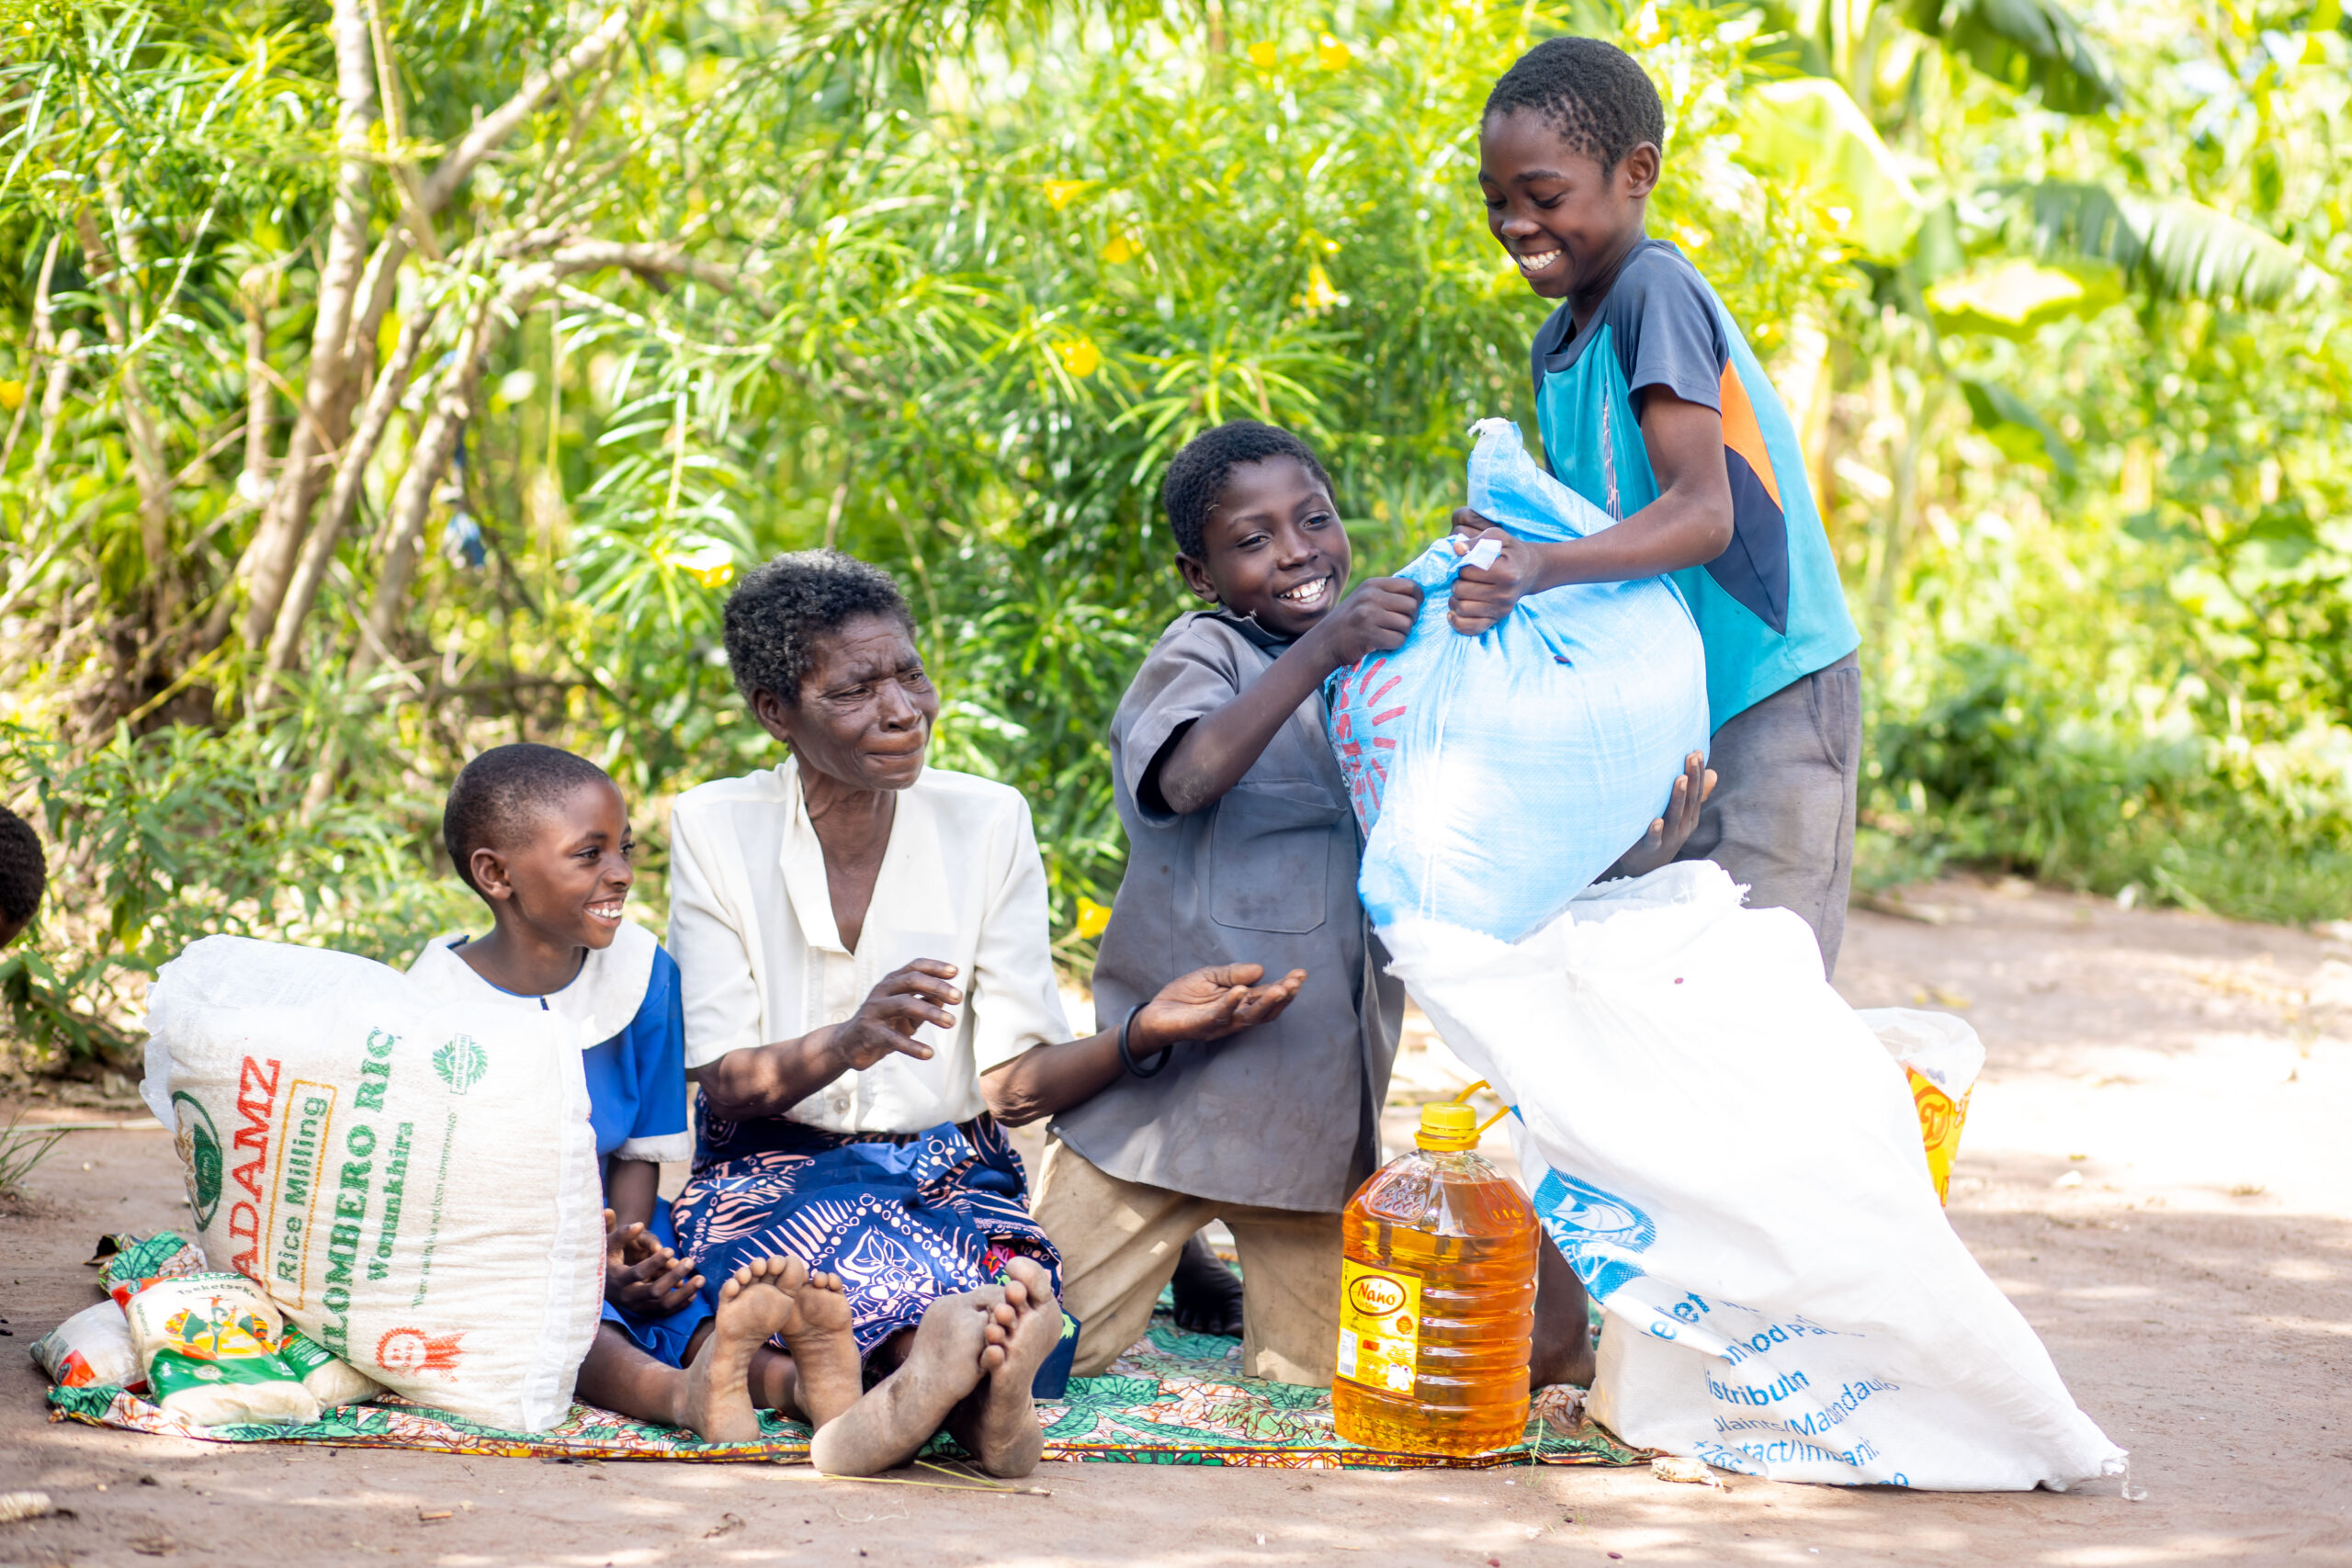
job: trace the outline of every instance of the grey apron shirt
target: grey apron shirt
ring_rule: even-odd
[[[1052,1131],[1097,1167],[1114,1176],[1216,1201],[1309,1212],[1336,1212],[1379,1163],[1378,1119],[1396,1051],[1404,997],[1357,899],[1361,835],[1328,736],[1320,694],[1303,704],[1234,790],[1205,809],[1181,817],[1140,804],[1146,773],[1173,735],[1232,700],[1287,647],[1252,622],[1204,611],[1183,615],[1163,634],[1125,693],[1109,730],[1116,806],[1129,842],[1129,860],[1092,976],[1099,1021],[1113,1028],[1172,978],[1206,964],[1261,963],[1270,982],[1298,967],[1308,978],[1282,1017],[1217,1043],[1179,1044],[1151,1079],[1124,1076],[1090,1100],[1057,1115]]]

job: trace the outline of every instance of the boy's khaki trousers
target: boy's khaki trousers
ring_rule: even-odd
[[[1072,1371],[1075,1376],[1098,1376],[1145,1334],[1155,1303],[1187,1239],[1212,1219],[1221,1219],[1233,1233],[1244,1278],[1242,1371],[1276,1382],[1328,1388],[1335,1372],[1341,1254],[1340,1215],[1221,1202],[1111,1176],[1057,1137],[1049,1137],[1034,1190],[1033,1214],[1063,1255],[1063,1303],[1081,1325]]]

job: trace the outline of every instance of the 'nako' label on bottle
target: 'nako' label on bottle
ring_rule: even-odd
[[[1401,1270],[1379,1269],[1343,1258],[1341,1283],[1342,1297],[1337,1361],[1338,1374],[1368,1388],[1408,1396],[1413,1390],[1420,1326],[1421,1278]]]

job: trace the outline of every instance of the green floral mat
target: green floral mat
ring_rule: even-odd
[[[1147,1336],[1102,1377],[1071,1380],[1063,1400],[1039,1403],[1048,1460],[1299,1468],[1490,1467],[1518,1463],[1631,1465],[1647,1459],[1584,1417],[1577,1390],[1555,1387],[1540,1393],[1522,1440],[1508,1449],[1460,1460],[1391,1452],[1349,1444],[1333,1430],[1329,1391],[1244,1378],[1238,1371],[1238,1341],[1182,1332],[1161,1315]],[[313,1424],[198,1427],[118,1387],[51,1388],[51,1418],[216,1442],[283,1442],[579,1461],[640,1460],[799,1462],[808,1459],[808,1428],[763,1411],[761,1441],[708,1445],[680,1429],[644,1424],[580,1404],[552,1430],[528,1434],[500,1430],[391,1395],[369,1404],[339,1407]],[[943,1433],[924,1450],[932,1457],[960,1458],[960,1450]]]

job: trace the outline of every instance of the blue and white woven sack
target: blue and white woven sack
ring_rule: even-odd
[[[1492,558],[1493,546],[1462,558],[1441,538],[1401,572],[1425,592],[1418,621],[1403,646],[1336,671],[1325,687],[1331,738],[1366,839],[1359,892],[1375,928],[1407,917],[1443,922],[1514,942],[1549,921],[1638,839],[1662,810],[1687,753],[1706,749],[1709,734],[1703,649],[1688,605],[1666,577],[1561,587],[1524,599],[1498,624],[1475,637],[1454,632],[1446,617],[1452,581],[1464,567]],[[1560,541],[1598,532],[1615,521],[1542,470],[1526,453],[1514,423],[1484,420],[1468,466],[1470,506],[1498,525],[1529,541]]]

